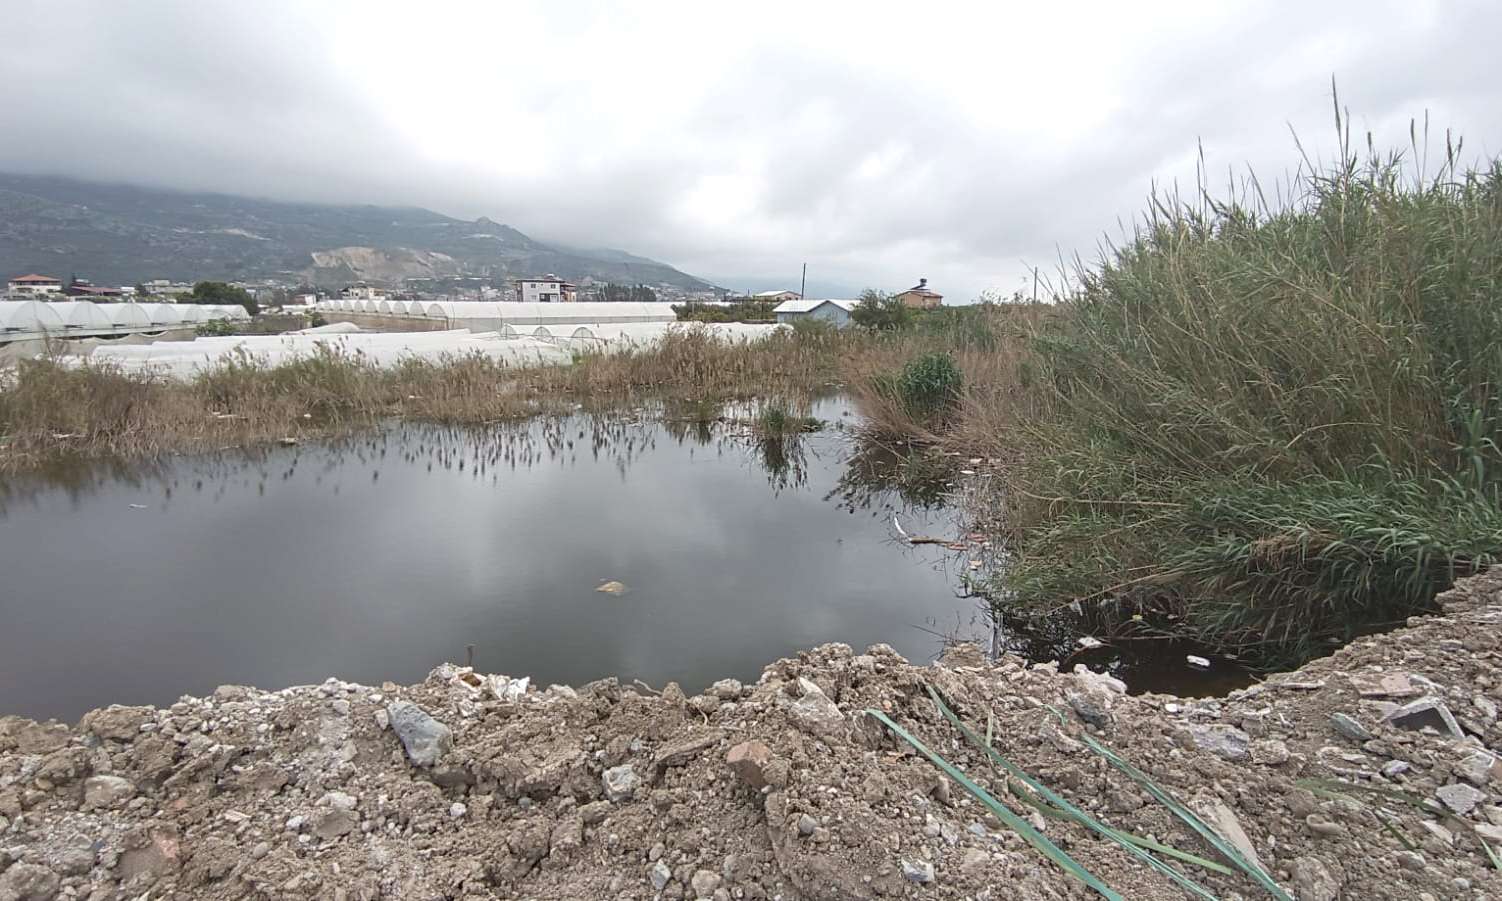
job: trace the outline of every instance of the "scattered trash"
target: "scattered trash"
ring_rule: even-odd
[[[1209,669],[1211,665],[1210,659],[1194,655],[1186,655],[1186,660],[1189,665],[1201,669]]]
[[[621,595],[627,592],[627,588],[622,582],[611,580],[603,583],[595,589],[597,592],[615,595]]]
[[[298,444],[298,439],[291,437],[284,437],[279,439],[278,443],[283,446],[294,446]]]
[[[1090,636],[1085,636],[1078,639],[1077,643],[1084,649],[1094,649],[1102,647],[1104,643],[1098,639]]]
[[[128,505],[132,509],[142,510],[143,509],[148,509],[148,505],[142,504],[137,504],[133,503]]]

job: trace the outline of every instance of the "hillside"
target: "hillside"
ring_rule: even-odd
[[[0,274],[40,271],[66,278],[73,273],[100,283],[132,283],[147,279],[307,279],[334,285],[356,280],[389,283],[412,277],[474,276],[500,278],[550,272],[567,278],[670,285],[689,290],[707,289],[711,285],[662,263],[615,250],[588,250],[544,244],[511,227],[483,218],[466,222],[420,208],[302,204],[217,194],[185,193],[139,187],[0,173]]]

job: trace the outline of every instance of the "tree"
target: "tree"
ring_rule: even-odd
[[[194,285],[192,293],[181,298],[179,302],[198,304],[221,305],[238,305],[244,307],[250,315],[255,316],[259,311],[259,306],[254,298],[245,290],[224,282],[200,281]]]
[[[898,297],[872,289],[867,289],[860,294],[859,302],[851,313],[851,318],[857,325],[874,330],[895,331],[907,327],[912,321],[914,311],[905,305]]]

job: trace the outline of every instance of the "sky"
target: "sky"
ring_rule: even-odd
[[[1343,2],[882,3],[501,2],[306,0],[0,0],[6,39],[0,66],[0,169],[306,201],[414,205],[468,219],[489,216],[545,241],[628,249],[732,288],[796,287],[806,261],[810,296],[907,287],[923,276],[951,302],[1033,288],[1032,272],[1056,284],[1062,262],[1094,259],[1135,220],[1153,189],[1193,188],[1201,153],[1215,190],[1252,170],[1265,185],[1292,174],[1301,159],[1337,156],[1331,79],[1361,144],[1408,148],[1411,122],[1429,117],[1431,158],[1443,150],[1446,128],[1464,137],[1466,154],[1481,160],[1501,152],[1502,5],[1491,0]]]

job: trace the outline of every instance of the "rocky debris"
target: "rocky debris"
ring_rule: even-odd
[[[842,713],[837,706],[816,683],[806,678],[799,678],[796,683],[801,695],[791,706],[791,719],[806,731],[823,738],[835,738],[843,733],[846,724]]]
[[[58,875],[45,867],[32,864],[18,863],[8,868],[0,876],[0,901],[51,901],[57,896],[60,886],[60,879]]]
[[[1417,731],[1427,728],[1435,730],[1441,734],[1457,740],[1465,739],[1464,733],[1449,709],[1441,699],[1431,696],[1426,696],[1402,706],[1387,714],[1386,719],[1392,725],[1402,729]]]
[[[1333,729],[1342,736],[1354,742],[1361,743],[1367,742],[1377,738],[1374,734],[1353,717],[1343,712],[1331,713],[1329,721]]]
[[[639,780],[631,763],[604,770],[602,780],[607,799],[614,803],[620,803],[631,800],[637,791]]]
[[[924,884],[932,883],[935,879],[935,869],[933,863],[923,860],[911,860],[904,858],[901,862],[901,867],[904,878],[913,883]]]
[[[1194,746],[1229,761],[1241,761],[1249,756],[1250,737],[1240,728],[1223,723],[1207,724],[1196,723],[1188,725],[1188,733]]]
[[[391,727],[401,741],[411,764],[420,767],[432,767],[453,747],[452,733],[449,727],[438,721],[417,705],[404,701],[396,701],[385,707]]]
[[[771,783],[766,772],[772,761],[772,751],[766,744],[758,740],[752,740],[737,744],[730,749],[726,757],[726,763],[733,773],[744,783],[754,789],[763,789]]]
[[[1435,795],[1443,805],[1458,816],[1464,816],[1468,814],[1487,797],[1482,792],[1464,782],[1444,786],[1435,791]]]
[[[1316,857],[1300,857],[1293,862],[1292,869],[1293,883],[1298,901],[1336,901],[1340,894],[1341,883],[1330,871],[1322,860]]]
[[[1387,635],[1366,637],[1294,673],[1213,700],[1126,695],[1107,677],[1004,657],[990,664],[968,647],[947,651],[940,666],[913,666],[885,646],[826,645],[768,665],[757,680],[713,685],[692,702],[674,685],[658,694],[607,679],[574,689],[443,666],[418,685],[370,687],[335,681],[274,691],[232,685],[161,708],[108,708],[90,713],[76,728],[0,716],[0,898],[138,899],[617,898],[633,901],[807,901],[811,899],[1083,899],[1087,893],[863,710],[878,709],[994,791],[1009,791],[927,698],[930,684],[979,732],[991,721],[997,750],[1074,803],[1116,827],[1198,853],[1204,846],[1172,814],[1084,745],[1090,732],[1195,808],[1300,899],[1502,898],[1502,882],[1479,843],[1502,844],[1502,808],[1495,803],[1502,694],[1501,573],[1466,582],[1444,598],[1445,610]],[[1184,898],[1181,890],[1073,822],[1033,817],[1048,836],[1119,892],[1151,901]],[[1389,717],[1417,700],[1452,710],[1459,736],[1439,716],[1407,727]],[[1243,877],[1194,872],[1216,898],[1262,894]],[[1444,805],[1443,817],[1367,789],[1394,789]],[[1071,693],[1109,710],[1109,731],[1080,717]],[[1367,741],[1335,732],[1342,713],[1372,733]],[[1312,792],[1310,780],[1352,784],[1350,791]]]
[[[129,780],[114,775],[96,775],[85,780],[83,790],[83,809],[112,808],[120,806],[135,796],[137,787]]]

